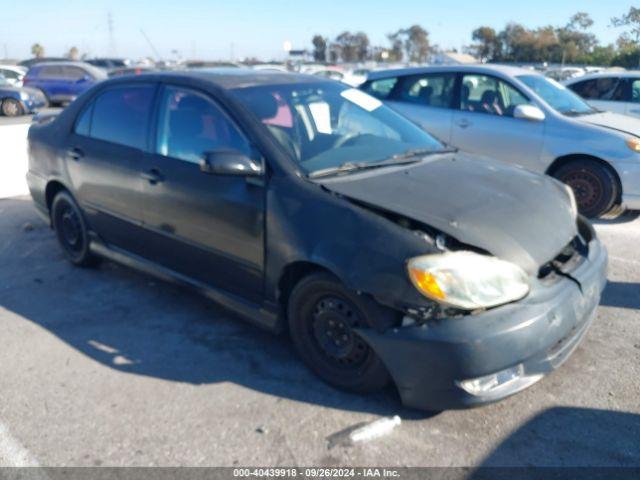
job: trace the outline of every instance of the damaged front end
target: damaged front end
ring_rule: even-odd
[[[553,259],[542,265],[530,280],[530,292],[521,300],[489,308],[470,310],[452,308],[434,303],[433,307],[407,308],[401,325],[384,332],[361,329],[359,333],[382,359],[394,380],[404,404],[411,407],[430,410],[470,407],[496,401],[523,390],[563,363],[578,345],[591,322],[606,282],[607,252],[586,219],[579,217],[577,226],[578,233]]]

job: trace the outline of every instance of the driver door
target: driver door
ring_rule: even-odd
[[[205,152],[217,150],[233,150],[255,158],[256,154],[240,129],[211,98],[200,92],[179,86],[166,85],[161,89],[155,122],[156,128],[155,142],[143,163],[140,173],[143,179],[144,221],[147,248],[145,255],[153,261],[170,269],[207,284],[258,301],[262,295],[264,252],[265,191],[261,182],[248,182],[245,177],[216,175],[201,171],[200,162]]]
[[[450,144],[465,151],[510,163],[514,163],[535,171],[542,171],[543,167],[539,160],[544,138],[544,121],[532,121],[513,117],[513,111],[517,105],[530,103],[529,99],[514,87],[503,80],[489,75],[473,74],[463,74],[460,86],[458,110],[454,112]]]

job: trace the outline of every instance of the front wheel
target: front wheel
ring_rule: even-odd
[[[570,186],[574,192],[579,212],[590,218],[600,217],[611,210],[618,197],[619,191],[619,186],[614,174],[607,166],[590,159],[576,159],[563,165],[552,175],[557,179]]]
[[[8,117],[14,117],[23,115],[25,113],[23,108],[21,104],[16,99],[12,98],[5,98],[1,104],[1,109],[3,114]]]
[[[332,275],[320,273],[303,278],[296,286],[291,294],[288,305],[288,318],[291,337],[299,354],[307,365],[320,377],[328,383],[342,389],[358,392],[370,392],[382,389],[389,381],[389,375],[382,361],[361,337],[356,333],[355,328],[370,328],[377,319],[370,317],[375,314],[376,308],[369,299],[360,296],[344,288]]]
[[[99,263],[100,258],[94,255],[90,250],[90,241],[87,226],[79,206],[70,194],[65,191],[60,191],[55,197],[52,203],[51,212],[52,223],[59,243],[62,248],[65,255],[74,265],[85,267],[95,266]]]

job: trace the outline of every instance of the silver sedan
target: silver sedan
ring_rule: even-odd
[[[463,150],[523,166],[528,169],[549,174],[570,185],[574,190],[580,211],[587,216],[598,217],[618,206],[630,209],[640,209],[640,119],[597,110],[562,85],[532,70],[493,65],[423,67],[372,72],[361,88],[384,101],[446,143]]]

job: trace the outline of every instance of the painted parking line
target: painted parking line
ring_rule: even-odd
[[[30,453],[18,440],[14,438],[6,426],[0,423],[0,467],[36,467],[40,465]]]

